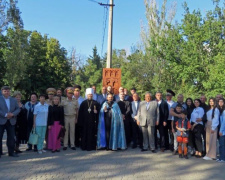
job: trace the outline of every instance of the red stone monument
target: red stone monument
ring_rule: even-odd
[[[108,87],[106,86],[111,86],[114,94],[118,94],[119,92],[119,88],[121,85],[121,69],[115,68],[103,68],[103,80],[102,82],[103,86]]]

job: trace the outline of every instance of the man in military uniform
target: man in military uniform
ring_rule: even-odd
[[[67,98],[63,101],[62,100],[61,104],[64,108],[65,125],[66,133],[65,131],[64,142],[64,146],[63,150],[67,150],[68,144],[68,138],[70,135],[70,142],[71,148],[72,150],[76,150],[74,142],[75,142],[75,125],[77,122],[77,116],[79,105],[78,106],[78,101],[72,98],[74,93],[74,88],[72,87],[68,87],[66,90],[66,94]]]
[[[48,96],[48,98],[45,102],[49,105],[53,105],[53,98],[56,93],[56,89],[54,88],[48,88],[46,91],[46,92]]]

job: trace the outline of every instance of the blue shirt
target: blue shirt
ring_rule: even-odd
[[[224,136],[225,134],[225,109],[222,114],[220,116],[220,131],[218,132],[221,132]]]
[[[34,113],[32,114],[36,115],[36,126],[47,126],[48,110],[49,105],[45,103],[43,106],[40,102],[39,104],[36,105],[34,109]]]

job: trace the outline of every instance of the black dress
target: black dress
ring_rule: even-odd
[[[15,128],[16,136],[16,145],[19,146],[19,144],[26,144],[28,140],[27,133],[27,111],[24,106],[23,104],[22,107],[19,109],[21,110],[19,114],[17,116],[17,120]]]
[[[97,139],[96,137],[97,133],[97,129],[98,117],[100,109],[100,106],[98,102],[94,100],[86,100],[82,102],[79,109],[78,118],[78,125],[80,130],[81,144],[81,149],[89,151],[94,150],[96,149],[96,145]],[[94,113],[94,109],[98,110],[97,111],[97,114]],[[90,113],[88,110],[90,106]]]

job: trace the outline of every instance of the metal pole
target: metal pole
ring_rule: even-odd
[[[113,9],[114,3],[113,5],[113,0],[110,0],[109,15],[109,19],[108,34],[108,40],[107,55],[107,64],[106,68],[112,68],[112,43],[113,27]]]

